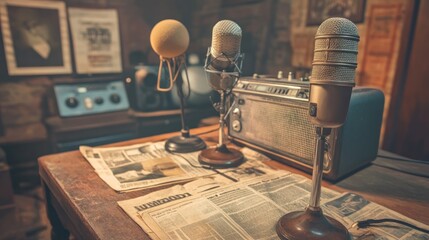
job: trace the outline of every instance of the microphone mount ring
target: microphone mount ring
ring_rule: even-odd
[[[170,58],[165,58],[161,56],[160,57],[160,63],[158,71],[157,86],[157,91],[163,92],[167,92],[172,90],[174,83],[177,79],[181,69],[184,68],[186,69],[186,65],[185,54],[176,57]],[[166,62],[168,68],[169,82],[169,86],[166,88],[161,88],[162,71],[164,64],[164,62]],[[171,62],[173,62],[173,67],[171,66]]]
[[[224,129],[226,116],[231,112],[226,110],[226,99],[232,92],[232,88],[236,85],[241,74],[242,61],[245,54],[238,53],[235,59],[228,58],[224,53],[220,55],[229,61],[229,65],[234,66],[233,72],[228,72],[224,70],[220,71],[211,66],[212,63],[220,57],[211,57],[210,48],[209,46],[207,53],[204,69],[207,73],[215,74],[219,76],[219,81],[220,83],[218,87],[214,85],[209,81],[208,81],[212,88],[216,89],[220,95],[220,101],[217,109],[220,114],[219,119],[219,141],[216,147],[203,150],[198,157],[200,164],[204,165],[208,165],[214,168],[226,168],[235,167],[239,165],[243,162],[244,158],[243,154],[238,150],[228,148],[225,143],[225,136]],[[221,84],[225,82],[229,84]]]

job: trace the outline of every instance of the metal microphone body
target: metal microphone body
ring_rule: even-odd
[[[324,21],[318,28],[315,39],[315,47],[312,74],[310,81],[310,97],[309,110],[310,120],[316,127],[316,143],[315,158],[313,166],[312,187],[309,205],[305,211],[290,212],[279,219],[276,228],[277,233],[281,240],[288,239],[329,240],[333,239],[344,240],[352,239],[349,232],[340,222],[331,217],[324,215],[320,205],[321,187],[325,147],[332,128],[340,127],[345,121],[347,114],[352,90],[354,84],[355,69],[357,65],[357,54],[359,37],[357,27],[349,20],[342,18],[331,18]]]
[[[242,31],[239,25],[232,21],[228,20],[221,20],[213,26],[212,35],[212,45],[210,50],[210,54],[212,59],[211,66],[215,69],[221,71],[225,70],[226,72],[233,71],[235,66],[232,63],[239,57],[240,53],[242,35]]]
[[[232,21],[228,20],[221,20],[213,26],[212,37],[212,45],[208,50],[206,58],[205,70],[206,70],[208,81],[211,87],[216,90],[219,91],[231,89],[236,81],[240,73],[236,71],[237,69],[237,63],[242,57],[240,50],[242,34],[242,31],[239,25]],[[241,68],[240,64],[239,68]]]
[[[310,104],[309,111],[311,122],[316,126],[328,128],[336,128],[341,126],[345,121],[347,114],[352,89],[355,84],[354,80],[355,76],[355,70],[357,66],[357,57],[359,36],[356,25],[344,18],[330,18],[322,23],[317,31],[315,39],[315,45],[312,74],[310,81]]]
[[[226,101],[228,96],[238,79],[241,73],[241,67],[243,56],[240,52],[240,48],[242,35],[242,30],[235,22],[228,20],[221,20],[213,28],[212,45],[208,50],[205,65],[204,67],[209,85],[214,89],[220,93],[220,102],[216,107],[220,114],[219,121],[219,140],[218,144],[215,148],[211,148],[201,151],[198,157],[200,164],[207,165],[217,168],[224,168],[235,167],[242,163],[244,158],[243,154],[239,151],[235,149],[230,149],[226,146],[225,141],[224,130],[225,120],[228,114]]]

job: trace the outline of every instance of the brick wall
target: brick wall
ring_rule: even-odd
[[[79,82],[79,78],[88,76],[76,76],[72,74],[59,76],[45,76],[11,77],[7,75],[6,64],[4,56],[4,49],[1,45],[0,50],[0,123],[3,129],[3,137],[0,133],[0,145],[12,143],[34,141],[42,141],[46,139],[47,135],[44,123],[44,119],[55,111],[52,101],[47,101],[47,94],[53,83],[56,79],[71,78]],[[146,0],[123,0],[119,1],[93,0],[66,0],[66,7],[98,8],[110,8],[117,9],[119,18],[121,41],[123,69],[128,70],[132,67],[128,57],[130,52],[135,51],[141,51],[147,54],[148,62],[154,65],[159,60],[158,56],[151,50],[149,39],[150,31],[153,25],[159,21],[166,18],[174,18],[182,21],[188,17],[183,13],[188,10],[181,2],[172,0],[160,0],[156,1]]]
[[[213,1],[200,1],[195,10],[194,17],[190,25],[193,46],[192,51],[204,54],[211,42],[211,29],[216,22],[222,19],[229,19],[237,22],[243,29],[242,51],[246,54],[244,62],[246,76],[255,73],[267,74],[277,76],[277,71],[283,71],[285,77],[289,71],[297,72],[299,77],[311,72],[314,47],[314,37],[318,26],[307,26],[307,12],[309,0],[286,0],[232,1],[243,3],[238,5],[225,4],[226,0],[215,0]],[[406,21],[412,13],[412,1],[402,0],[367,0],[364,6],[364,21],[357,24],[360,36],[358,63],[356,78],[357,85],[374,87],[382,90],[386,97],[382,133],[382,139],[385,131],[385,125],[389,114],[390,100],[394,94],[394,86],[399,76],[398,69],[403,61],[399,56],[403,47],[404,36],[408,36]],[[376,46],[368,47],[367,33],[371,34],[371,42],[382,45],[377,50]],[[378,37],[381,33],[385,33],[385,37]],[[372,21],[371,27],[367,25]]]
[[[149,41],[150,30],[155,23],[166,18],[173,18],[182,21],[187,27],[191,36],[191,41],[188,53],[198,53],[204,59],[207,49],[211,44],[211,34],[212,28],[216,22],[222,19],[230,19],[237,22],[243,30],[242,52],[246,53],[243,72],[247,75],[255,73],[277,75],[277,71],[283,71],[286,76],[290,70],[303,72],[310,72],[313,53],[313,42],[317,26],[306,26],[307,16],[308,0],[241,0],[237,1],[217,0],[188,0],[184,1],[164,0],[125,0],[121,1],[93,0],[89,1],[79,0],[66,0],[67,6],[107,8],[117,8],[119,14],[121,39],[122,43],[122,58],[125,69],[130,69],[128,55],[131,51],[138,50],[147,53],[149,64],[157,64],[158,57],[151,49]],[[357,79],[357,84],[377,87],[383,90],[386,96],[386,104],[385,117],[387,116],[398,64],[400,61],[398,53],[401,46],[401,40],[404,18],[410,7],[409,0],[366,0],[365,19],[363,23],[358,24],[361,40],[359,46],[359,61]],[[28,139],[46,136],[43,124],[43,119],[50,111],[48,107],[42,108],[43,98],[55,77],[47,76],[10,78],[4,73],[0,80],[0,109],[2,121],[6,132],[6,137],[0,137],[0,142],[11,141],[13,134]],[[368,41],[366,37],[368,31],[367,24],[371,18],[370,14],[374,6],[386,6],[395,4],[400,6],[398,15],[393,17],[392,21],[397,22],[395,30],[395,36],[391,38],[392,52],[388,66],[384,66],[377,71],[377,67],[362,69],[364,57],[368,51],[365,47]],[[365,66],[378,66],[373,62],[367,62]],[[4,68],[4,59],[0,59],[0,67]],[[382,79],[378,74],[384,74]],[[363,81],[367,79],[374,79],[370,81]]]

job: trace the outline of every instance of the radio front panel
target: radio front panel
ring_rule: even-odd
[[[94,82],[76,83],[68,83],[58,84],[54,86],[54,91],[60,117],[71,117],[101,113],[112,112],[126,110],[129,108],[129,104],[126,91],[122,79],[106,82],[98,81]]]
[[[316,135],[314,126],[310,122],[308,115],[308,101],[309,89],[307,84],[301,82],[280,84],[276,82],[256,82],[244,80],[239,81],[234,91],[235,104],[232,107],[232,112],[230,116],[229,135],[235,140],[242,141],[249,145],[250,144],[263,149],[269,149],[275,153],[299,164],[309,167],[313,166],[315,139]],[[334,130],[328,140],[327,152],[324,164],[325,171],[329,171],[332,166],[331,161],[334,154],[334,144],[333,139],[336,139],[337,131]]]

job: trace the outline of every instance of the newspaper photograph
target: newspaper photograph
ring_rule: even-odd
[[[198,177],[216,174],[221,174],[228,171],[234,179],[233,175],[240,177],[244,171],[255,176],[275,170],[273,170],[263,163],[268,158],[250,149],[246,148],[242,150],[246,160],[243,164],[236,168],[220,170],[212,169],[205,166],[201,166],[198,161],[198,156],[199,152],[187,153],[186,154],[168,153],[164,148],[164,142],[158,142],[156,143],[148,143],[122,147],[100,148],[94,147],[81,146],[80,151],[103,181],[116,191],[126,191],[188,181]]]
[[[151,238],[156,239],[278,239],[275,229],[276,224],[279,218],[288,212],[304,210],[309,200],[311,181],[301,176],[289,173],[282,175],[267,175],[258,177],[245,181],[231,184],[156,206],[138,211],[139,218],[144,224],[140,225]],[[417,224],[417,222],[407,218],[398,213],[370,202],[357,195],[349,193],[341,195],[334,191],[324,188],[322,192],[321,200],[324,213],[337,219],[349,229],[353,239],[427,239],[428,236],[414,230],[391,224],[363,229],[353,229],[352,226],[355,221],[371,218],[381,218],[389,217],[397,219],[403,219]]]
[[[330,210],[330,213],[338,219],[341,218],[346,226],[352,226],[354,222],[370,219],[383,219],[387,218],[401,220],[412,224],[422,228],[428,229],[429,226],[418,222],[380,205],[369,201],[365,199],[361,196],[353,193],[346,193],[341,196],[326,203],[325,202],[325,207]],[[409,240],[416,239],[429,240],[429,234],[425,234],[409,227],[393,223],[382,223],[380,227],[374,227],[362,229],[357,229],[353,228],[349,230],[359,239],[392,239]]]

